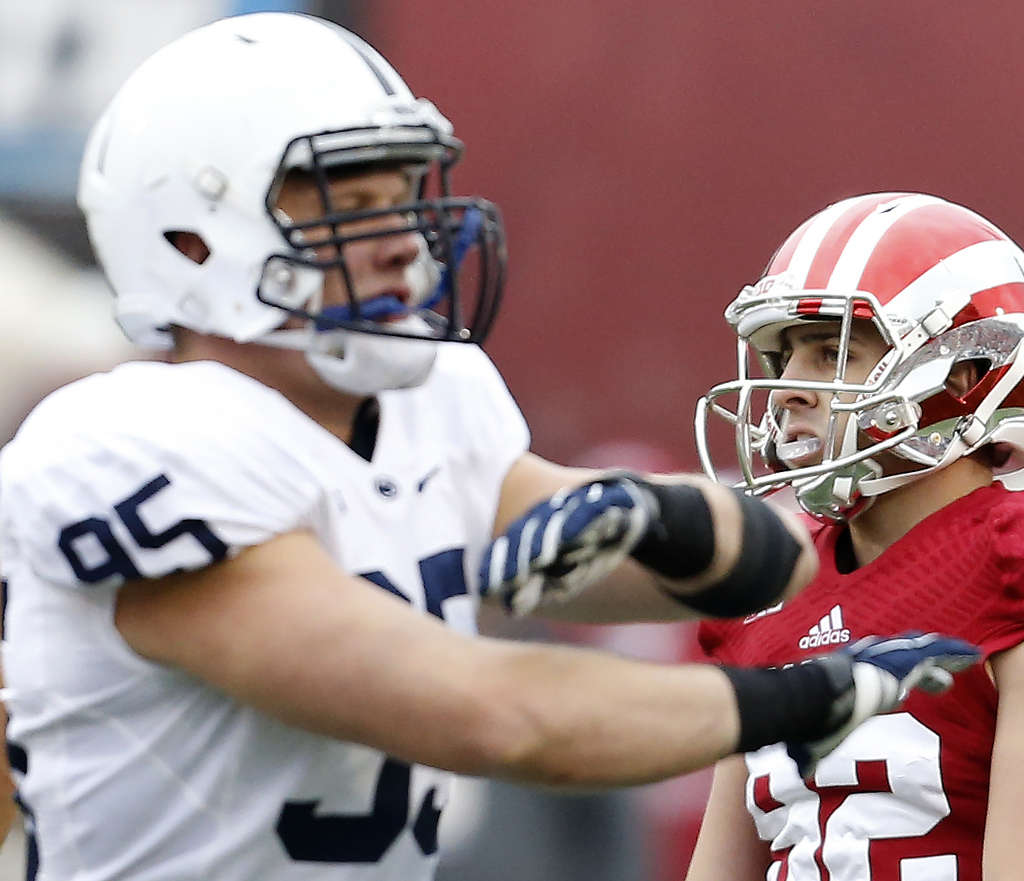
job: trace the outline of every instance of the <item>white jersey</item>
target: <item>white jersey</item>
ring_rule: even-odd
[[[443,343],[434,372],[421,388],[380,394],[380,425],[372,462],[365,461],[276,392],[218,363],[132,363],[69,385],[41,402],[0,457],[0,556],[7,588],[3,661],[17,784],[38,840],[42,878],[52,881],[211,881],[423,881],[434,875],[437,822],[448,792],[449,774],[399,761],[367,747],[330,739],[282,724],[176,670],[144,660],[126,645],[112,622],[116,593],[126,578],[152,578],[205,565],[298,528],[311,530],[343,570],[363,576],[464,633],[475,630],[476,570],[489,537],[504,474],[529,445],[525,422],[489,359],[475,346]]]

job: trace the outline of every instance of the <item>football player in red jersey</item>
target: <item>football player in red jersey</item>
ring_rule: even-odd
[[[1019,877],[1015,816],[1024,777],[1024,494],[1010,492],[994,478],[1020,469],[1024,440],[1024,256],[1018,246],[987,220],[963,207],[926,194],[886,193],[853,197],[828,207],[801,225],[778,249],[762,278],[730,304],[725,316],[762,369],[741,353],[738,380],[714,387],[698,406],[698,443],[706,472],[718,473],[707,443],[712,414],[734,424],[744,484],[756,496],[789,486],[807,513],[821,561],[820,574],[799,597],[742,620],[702,623],[700,637],[704,650],[721,663],[787,666],[875,632],[941,629],[980,644],[986,663],[966,672],[943,697],[914,694],[899,711],[871,719],[828,756],[776,744],[720,761],[687,881],[853,881],[978,881]]]

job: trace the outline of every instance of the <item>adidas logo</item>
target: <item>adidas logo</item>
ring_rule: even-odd
[[[834,645],[848,642],[850,638],[850,631],[843,626],[843,618],[841,606],[837,604],[817,623],[810,628],[807,636],[801,637],[798,644],[801,649],[808,649],[823,646]]]

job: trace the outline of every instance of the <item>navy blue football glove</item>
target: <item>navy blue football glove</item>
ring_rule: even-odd
[[[657,516],[657,503],[652,494],[627,477],[619,475],[604,478],[576,488],[562,490],[511,524],[504,533],[493,541],[485,553],[480,568],[480,594],[497,596],[508,611],[519,616],[530,614],[544,599],[565,602],[603,577],[619,564],[645,534],[652,519]]]
[[[979,650],[972,644],[936,633],[908,633],[897,637],[866,637],[837,652],[806,662],[837,665],[842,662],[850,686],[834,700],[833,710],[838,726],[831,734],[817,741],[787,743],[787,750],[805,779],[812,776],[819,760],[833,750],[849,734],[869,717],[897,709],[914,687],[937,695],[952,686],[953,674],[972,666],[980,657]]]

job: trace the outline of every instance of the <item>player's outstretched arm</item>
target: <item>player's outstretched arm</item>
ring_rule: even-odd
[[[381,749],[397,757],[463,773],[554,785],[610,786],[635,784],[669,777],[710,764],[758,736],[771,743],[798,735],[809,740],[832,733],[832,702],[844,697],[829,675],[775,677],[752,701],[727,670],[707,665],[672,666],[641,663],[593,651],[468,637],[454,632],[367,581],[341,572],[311,534],[292,532],[203,570],[123,586],[114,621],[129,645],[145,657],[186,670],[240,700],[292,725]],[[760,718],[765,707],[780,703],[800,708],[824,703],[817,713],[806,711],[801,722],[781,718],[774,729]]]
[[[122,586],[114,622],[129,645],[145,658],[184,669],[230,695],[290,725],[380,749],[399,758],[469,774],[551,784],[606,785],[646,782],[703,766],[730,752],[738,736],[738,716],[728,676],[715,667],[664,667],[625,660],[598,652],[461,635],[368,581],[343,573],[311,534],[291,532],[205,569]]]
[[[494,539],[480,568],[481,593],[501,602],[512,613],[592,621],[659,620],[705,616],[731,617],[747,614],[794,596],[817,572],[817,558],[803,525],[792,515],[694,475],[645,478],[635,474],[562,468],[528,453],[512,466],[503,485]]]

